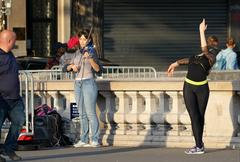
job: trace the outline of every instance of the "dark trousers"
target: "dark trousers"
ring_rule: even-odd
[[[204,123],[204,119],[205,111],[207,106],[209,95],[209,88],[208,84],[201,85],[199,86],[190,84],[185,82],[183,92],[185,104],[188,112],[190,116],[192,129],[194,137],[196,144],[196,146],[200,148],[201,147],[203,146],[202,136],[203,136]]]
[[[7,152],[11,152],[15,150],[17,145],[17,140],[20,133],[20,131],[22,127],[25,122],[24,104],[21,98],[19,99],[8,99],[8,100],[0,98],[0,127],[1,129],[4,122],[7,118],[11,121],[11,125],[9,129],[9,131],[7,137],[3,146],[5,151]]]

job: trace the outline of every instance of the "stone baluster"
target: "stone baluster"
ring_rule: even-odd
[[[34,92],[34,108],[35,108],[40,105],[42,104],[42,95],[38,92]]]
[[[49,94],[49,98],[47,99],[49,99],[48,103],[50,103],[49,106],[50,106],[57,110],[58,113],[62,114],[64,110],[62,101],[63,97],[59,92],[60,91],[49,91],[48,94]]]
[[[125,115],[125,121],[126,121],[128,125],[127,126],[127,134],[138,134],[139,130],[138,129],[138,109],[141,105],[140,101],[139,103],[140,97],[137,91],[127,91],[126,93],[131,99],[131,109],[128,109],[126,114]]]
[[[119,101],[119,105],[117,110],[115,114],[114,115],[114,120],[117,124],[118,125],[118,129],[116,130],[116,134],[126,134],[126,128],[125,113],[126,115],[128,108],[129,110],[129,98],[125,93],[124,91],[115,91],[114,93],[117,97]]]
[[[64,108],[62,113],[60,114],[64,117],[70,119],[71,117],[71,109],[70,111],[71,107],[70,108],[71,104],[72,103],[76,103],[75,98],[75,96],[74,91],[61,91],[61,93],[64,97],[62,102],[63,105],[63,109]]]
[[[234,93],[233,100],[234,104],[233,102],[233,108],[232,112],[235,112],[231,114],[236,114],[234,113],[238,114],[236,116],[236,120],[237,122],[233,124],[235,128],[234,133],[235,131],[234,136],[236,134],[237,137],[240,137],[240,132],[239,128],[240,122],[240,111],[239,107],[240,101],[240,92],[238,91]],[[232,118],[234,118],[233,116]]]
[[[157,97],[155,104],[156,104],[155,108],[156,107],[154,111],[152,111],[152,120],[156,125],[157,126],[153,129],[152,134],[155,135],[165,135],[165,130],[166,132],[164,124],[165,118],[165,103],[166,105],[165,100],[165,93],[162,91],[153,91],[152,94],[156,96],[156,99]]]
[[[44,103],[51,107],[54,107],[53,100],[55,98],[52,97],[54,93],[51,91],[47,91],[46,93],[45,91],[46,102]]]
[[[41,104],[47,104],[47,93],[42,91],[40,91],[39,94],[41,98]]]
[[[105,133],[107,128],[109,130],[107,131],[111,131],[107,133],[109,134],[112,134],[115,129],[115,122],[113,116],[114,118],[114,113],[115,111],[114,106],[114,102],[115,96],[109,91],[101,91],[100,93],[105,99],[105,105],[104,105],[105,107],[100,108],[99,106],[100,113],[99,118],[100,116],[100,121],[103,122],[105,130]]]
[[[192,134],[191,123],[190,118],[185,105],[183,97],[183,92],[179,92],[179,104],[178,102],[179,110],[179,118],[180,128],[179,126],[180,130],[179,135],[182,136],[191,136]]]
[[[170,129],[166,132],[168,135],[172,135],[176,136],[179,135],[179,122],[178,118],[179,106],[179,96],[178,92],[166,92],[167,95],[169,95],[169,101],[168,99],[169,103],[168,104],[169,110],[165,112],[165,121],[170,124],[168,129]]]
[[[143,96],[145,103],[145,107],[144,111],[142,111],[139,115],[139,120],[143,125],[142,124],[141,134],[150,135],[152,134],[151,125],[152,121],[151,117],[153,116],[150,116],[154,113],[152,113],[152,109],[153,111],[155,106],[154,101],[156,101],[152,99],[154,99],[152,93],[149,91],[140,91],[142,92],[138,92]]]

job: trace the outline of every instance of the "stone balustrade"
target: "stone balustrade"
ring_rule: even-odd
[[[99,95],[97,105],[98,113],[101,126],[101,135],[103,144],[123,146],[135,146],[144,145],[174,147],[186,147],[193,146],[194,144],[189,117],[185,107],[182,93],[183,81],[143,80],[145,81],[111,81],[98,79],[97,82],[99,89]],[[240,146],[240,83],[237,81],[209,81],[210,91],[210,97],[206,112],[205,118],[204,139],[206,147],[222,148],[230,146]],[[41,103],[46,103],[56,108],[60,114],[70,119],[70,103],[75,102],[74,95],[74,85],[73,81],[35,81],[35,105]]]

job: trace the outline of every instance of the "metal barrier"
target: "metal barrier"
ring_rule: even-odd
[[[157,74],[156,70],[152,67],[144,67],[126,66],[106,66],[102,67],[104,68],[102,75],[98,78],[105,79],[144,79],[157,78]],[[62,67],[60,66],[55,66],[50,70],[26,70],[23,72],[30,73],[31,73],[35,81],[36,80],[74,80],[76,76],[76,74],[72,72],[67,72],[69,73],[63,72],[62,71]]]
[[[126,66],[104,66],[104,70],[102,74],[102,78],[105,79],[144,79],[155,78],[157,77],[157,73],[155,69],[152,67],[144,67]]]
[[[29,73],[33,76],[34,80],[42,80],[46,81],[57,80],[73,80],[75,77],[74,73],[66,73],[61,71],[63,70],[59,69],[54,69],[56,70],[24,70],[24,72]]]
[[[20,77],[19,75],[20,83],[20,94],[24,100],[25,106],[25,112],[26,120],[24,128],[26,129],[26,132],[23,132],[19,135],[33,135],[34,133],[34,80],[32,74],[24,71],[20,71]]]

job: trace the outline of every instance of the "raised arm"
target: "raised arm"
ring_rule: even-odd
[[[202,51],[204,54],[208,59],[211,66],[216,62],[216,58],[213,54],[209,53],[209,50],[207,46],[207,40],[206,42],[205,32],[207,28],[207,24],[205,23],[205,19],[203,19],[199,26],[200,37],[201,47]]]
[[[207,26],[205,22],[205,19],[203,19],[199,26],[200,37],[201,47],[203,52],[207,50],[207,44],[205,35],[205,31],[207,28]]]

